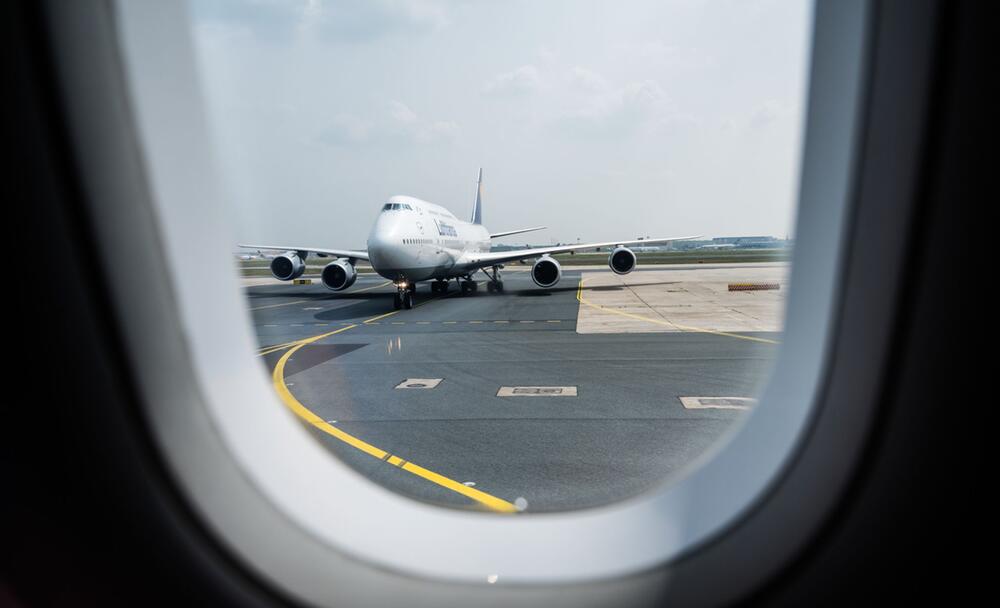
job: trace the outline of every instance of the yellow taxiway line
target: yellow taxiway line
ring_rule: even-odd
[[[519,511],[514,504],[425,468],[385,451],[354,436],[332,425],[306,407],[292,394],[285,381],[285,367],[292,355],[303,347],[324,338],[350,330],[360,325],[400,312],[394,311],[359,323],[276,347],[258,354],[263,355],[285,348],[289,348],[277,362],[272,375],[274,387],[280,400],[298,417],[312,426],[365,453],[433,483],[467,497],[491,510],[504,513],[514,513]]]
[[[296,304],[305,303],[310,300],[299,300],[297,301],[287,302],[278,304],[268,305],[257,307],[251,308],[248,310],[253,311],[267,309],[285,306]]]

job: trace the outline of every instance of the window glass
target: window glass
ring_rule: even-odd
[[[214,140],[241,242],[283,243],[361,253],[341,260],[263,251],[239,262],[260,348],[261,366],[292,414],[306,411],[324,422],[306,425],[316,441],[375,482],[414,499],[461,509],[533,513],[582,509],[614,503],[684,475],[752,413],[783,338],[808,47],[809,3],[626,2],[398,3],[268,3],[191,0],[192,27]],[[426,226],[406,225],[408,214],[378,219],[379,201],[394,195],[412,196],[451,209],[428,212]],[[410,204],[383,203],[380,210],[415,210]],[[439,242],[448,249],[399,247]],[[279,265],[286,280],[266,280]]]

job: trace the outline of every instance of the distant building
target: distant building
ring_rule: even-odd
[[[705,249],[780,249],[792,246],[792,241],[785,239],[778,239],[772,236],[733,236],[729,237],[717,237],[710,239],[679,241],[673,243],[673,249],[678,250]]]

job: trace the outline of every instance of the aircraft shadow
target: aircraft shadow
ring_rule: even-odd
[[[355,303],[323,311],[314,315],[314,319],[321,321],[340,321],[365,318],[379,315],[392,310],[392,299],[394,294],[390,292],[337,293],[293,292],[282,291],[281,293],[271,293],[255,295],[249,298],[251,304],[257,301],[265,301],[270,298],[284,298],[294,297],[315,302],[327,302],[332,303],[344,300]],[[579,285],[569,285],[545,289],[533,287],[522,289],[506,290],[500,293],[488,293],[484,287],[471,294],[460,294],[457,289],[449,291],[448,296],[462,298],[495,297],[550,297],[556,293],[578,292]],[[583,285],[583,291],[619,291],[627,288],[622,285],[600,286],[592,286]],[[418,289],[417,303],[441,296],[430,294],[429,289]],[[627,287],[636,287],[676,284],[677,281],[633,283]]]

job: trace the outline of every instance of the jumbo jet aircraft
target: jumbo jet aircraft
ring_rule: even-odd
[[[482,225],[482,169],[480,169],[471,221],[463,221],[441,206],[409,196],[393,196],[384,204],[367,240],[367,251],[357,251],[295,246],[255,245],[239,245],[246,248],[285,251],[271,260],[270,269],[275,278],[286,281],[300,277],[305,272],[305,259],[309,253],[336,259],[325,266],[321,275],[322,283],[334,292],[349,288],[357,278],[355,266],[358,260],[367,260],[379,275],[394,282],[398,290],[393,301],[396,309],[413,307],[416,282],[431,280],[431,293],[446,293],[451,279],[458,281],[463,295],[478,289],[471,276],[480,270],[489,277],[488,291],[492,293],[504,290],[500,272],[505,263],[534,259],[530,275],[535,284],[543,288],[553,287],[562,277],[561,265],[550,255],[606,247],[612,248],[607,262],[611,270],[621,275],[630,273],[637,265],[636,255],[626,246],[640,244],[645,245],[698,238],[693,236],[654,239],[626,240],[556,246],[498,252],[491,252],[491,239],[545,229],[536,227],[491,233]]]

